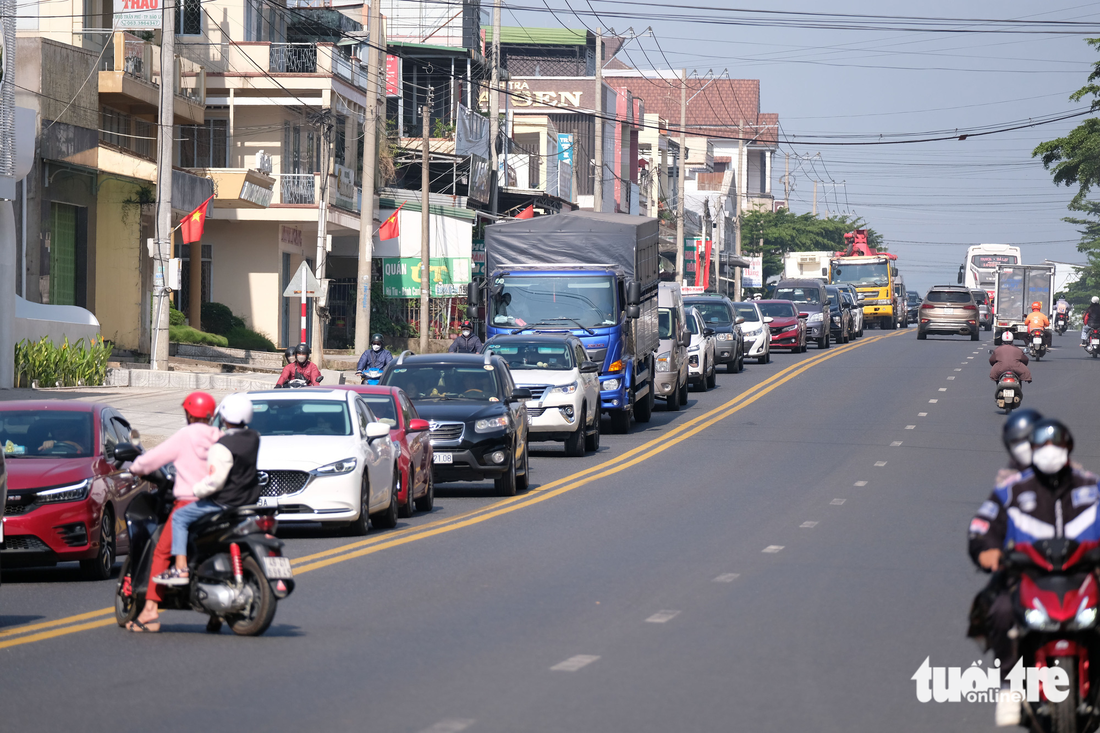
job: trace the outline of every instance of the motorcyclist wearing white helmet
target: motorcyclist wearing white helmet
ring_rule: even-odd
[[[232,394],[225,398],[218,411],[225,428],[223,436],[210,448],[207,460],[207,475],[194,486],[194,493],[199,500],[175,511],[172,521],[172,551],[176,566],[154,580],[169,585],[187,585],[189,577],[186,553],[189,527],[200,518],[227,508],[252,505],[258,501],[260,492],[256,467],[261,435],[247,426],[253,419],[253,409],[251,401],[246,394]]]
[[[1089,331],[1100,324],[1100,297],[1094,295],[1091,300],[1091,304],[1084,314],[1083,319],[1083,326],[1081,334],[1081,343],[1084,347],[1087,342]]]

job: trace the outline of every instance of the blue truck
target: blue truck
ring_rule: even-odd
[[[659,233],[657,219],[615,214],[572,212],[490,225],[485,229],[486,279],[471,287],[472,305],[484,304],[487,339],[499,334],[571,332],[582,340],[591,360],[600,364],[601,409],[609,415],[613,432],[628,432],[632,415],[637,422],[649,422],[654,404],[655,355],[658,344]]]

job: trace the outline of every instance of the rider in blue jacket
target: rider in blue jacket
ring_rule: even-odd
[[[356,374],[363,374],[367,371],[372,370],[383,370],[394,358],[391,352],[384,348],[384,341],[381,333],[376,333],[372,336],[370,348],[363,353],[358,362],[356,370]]]

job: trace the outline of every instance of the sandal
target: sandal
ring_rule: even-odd
[[[129,631],[135,633],[158,633],[160,630],[159,616],[157,620],[152,620],[147,623],[142,622],[136,618],[129,622],[125,628]]]
[[[169,586],[185,586],[189,584],[189,577],[186,571],[181,571],[173,567],[151,579],[156,583]]]

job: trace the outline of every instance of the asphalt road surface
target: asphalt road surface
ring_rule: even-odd
[[[601,452],[583,459],[565,458],[557,445],[533,450],[533,490],[511,499],[492,498],[485,487],[458,485],[440,490],[435,512],[400,521],[398,529],[354,540],[301,530],[283,533],[299,581],[263,638],[206,635],[204,615],[165,611],[160,635],[130,635],[116,626],[110,611],[114,582],[80,582],[74,568],[6,572],[0,595],[0,731],[187,731],[204,730],[615,733],[626,731],[992,731],[992,704],[918,702],[911,677],[926,657],[935,666],[968,666],[981,656],[964,636],[970,599],[985,581],[965,557],[965,528],[1005,459],[987,360],[990,339],[931,338],[919,343],[913,330],[872,332],[849,345],[800,355],[775,354],[772,363],[720,376],[717,390],[692,394],[689,410],[655,413],[653,421],[625,436],[605,435]],[[1076,461],[1100,469],[1094,387],[1100,368],[1068,333],[1033,371],[1023,402],[1068,422],[1077,437]]]

